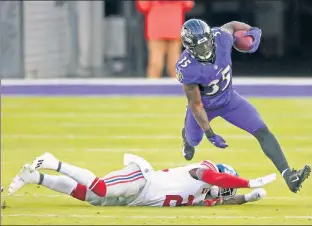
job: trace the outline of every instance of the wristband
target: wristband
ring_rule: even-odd
[[[204,132],[207,138],[210,138],[214,136],[214,133],[211,128],[209,129]]]

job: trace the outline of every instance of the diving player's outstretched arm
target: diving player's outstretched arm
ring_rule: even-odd
[[[217,147],[221,148],[225,148],[229,145],[226,144],[224,139],[218,135],[214,134],[214,133],[211,128],[210,125],[207,114],[204,108],[201,100],[201,96],[199,88],[200,87],[196,84],[183,84],[183,88],[188,101],[188,105],[190,108],[197,122],[203,130],[204,131],[207,138],[211,143]]]
[[[195,204],[195,206],[205,206],[224,205],[241,205],[249,202],[253,202],[258,201],[262,199],[266,196],[266,191],[262,188],[257,188],[259,189],[255,189],[251,192],[243,195],[237,195],[227,198],[223,198],[221,197],[217,198],[207,199],[199,203]]]
[[[251,191],[252,192],[242,195],[236,195],[232,197],[225,199],[224,198],[220,204],[225,205],[238,205],[245,204],[245,203],[258,201],[262,199],[266,196],[266,191],[262,188],[258,188]]]
[[[226,173],[221,173],[211,169],[197,168],[193,169],[189,171],[190,174],[194,179],[202,181],[208,184],[213,185],[224,188],[257,188],[273,182],[276,178],[276,174],[270,174],[266,176],[249,180],[245,179]]]
[[[226,30],[233,35],[236,31],[240,30],[244,30],[248,32],[245,33],[245,36],[252,36],[254,40],[252,44],[250,46],[250,50],[247,52],[252,53],[254,53],[258,48],[260,44],[262,32],[261,29],[260,29],[256,27],[252,27],[249,25],[245,23],[236,21],[232,21],[223,25],[224,26],[220,27]]]

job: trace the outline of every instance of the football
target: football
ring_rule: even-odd
[[[234,34],[235,39],[234,46],[235,49],[240,52],[246,52],[250,50],[249,46],[253,43],[254,40],[252,36],[245,36],[243,35],[247,32],[244,30],[238,30],[240,31],[236,31]]]

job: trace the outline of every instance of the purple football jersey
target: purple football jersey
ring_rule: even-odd
[[[202,101],[205,109],[213,109],[221,107],[225,105],[229,102],[233,90],[232,85],[232,69],[231,54],[233,42],[234,40],[232,34],[219,27],[211,29],[215,38],[215,46],[216,44],[215,54],[216,54],[214,63],[207,63],[198,61],[192,57],[188,51],[186,50],[182,53],[176,65],[176,73],[179,81],[183,84],[198,84],[200,89]]]

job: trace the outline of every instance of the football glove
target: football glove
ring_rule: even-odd
[[[248,202],[253,202],[263,199],[266,195],[266,190],[262,188],[259,188],[255,189],[251,192],[247,194],[244,195],[245,201]]]
[[[251,27],[253,28],[249,28],[251,29],[245,33],[244,36],[252,36],[254,40],[252,44],[248,47],[251,49],[247,52],[252,53],[256,52],[260,44],[262,32],[261,29],[255,27]]]
[[[205,132],[206,138],[215,146],[219,148],[225,148],[229,146],[227,145],[225,140],[220,136],[216,134],[214,134],[214,132],[210,129],[206,131]]]
[[[261,187],[267,184],[271,183],[276,180],[276,174],[274,173],[272,174],[270,174],[266,176],[250,180],[249,181],[249,188],[256,188]]]

